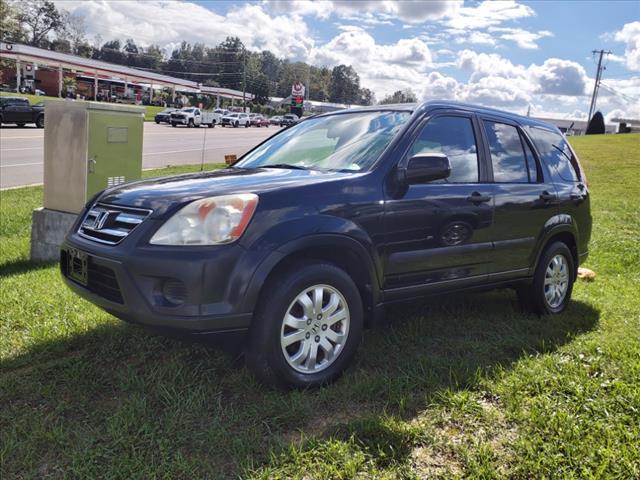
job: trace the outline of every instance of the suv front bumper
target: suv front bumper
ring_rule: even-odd
[[[62,244],[60,267],[65,283],[76,293],[115,316],[126,321],[156,328],[180,330],[186,333],[205,333],[248,329],[253,313],[242,310],[242,293],[237,282],[231,281],[230,277],[243,251],[241,247],[234,245],[216,249],[173,247],[169,248],[139,247],[123,252],[116,247],[99,245],[84,239],[73,233]],[[165,296],[168,281],[183,302],[174,302],[176,296]],[[82,256],[82,261],[77,259],[78,254]]]

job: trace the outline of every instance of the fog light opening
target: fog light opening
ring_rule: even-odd
[[[162,289],[161,289],[163,298],[169,303],[173,305],[179,305],[183,304],[186,300],[187,295],[187,291],[184,283],[179,280],[173,279],[166,279],[162,284]]]

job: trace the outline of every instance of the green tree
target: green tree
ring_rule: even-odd
[[[590,120],[586,131],[586,135],[597,134],[605,134],[605,127],[604,118],[601,112],[597,111]]]
[[[417,97],[415,93],[409,89],[405,90],[400,90],[396,91],[391,95],[386,96],[383,100],[380,101],[380,104],[388,104],[411,103],[417,103]]]
[[[0,0],[0,40],[20,43],[25,41],[26,37],[24,30],[21,28],[18,9],[15,2],[10,0]]]
[[[358,104],[360,99],[359,95],[360,91],[360,81],[359,76],[352,66],[340,65],[333,68],[332,72],[330,88],[330,101],[336,103],[343,103],[349,105],[354,104]]]
[[[114,40],[105,42],[99,49],[94,52],[94,58],[104,61],[117,64],[124,65],[127,58],[126,54],[122,52],[120,40]]]
[[[21,28],[25,29],[27,33],[26,37],[29,44],[34,46],[45,47],[49,45],[48,35],[53,32],[64,32],[65,24],[63,15],[50,0],[31,0],[18,3],[18,13],[17,17]]]
[[[375,104],[376,98],[375,100],[375,95],[371,90],[367,88],[364,88],[360,90],[360,100],[359,104],[367,106]]]

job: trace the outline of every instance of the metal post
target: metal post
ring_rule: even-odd
[[[128,81],[127,77],[125,77],[124,86],[124,96],[125,100],[127,98],[128,88]]]
[[[58,72],[58,97],[62,98],[62,90],[63,72],[62,67],[63,66],[59,65]]]
[[[21,80],[21,64],[20,59],[16,59],[16,92],[20,92]]]
[[[97,101],[98,99],[98,75],[96,70],[94,73],[94,101]]]
[[[175,105],[176,97],[176,93],[175,86],[172,86],[172,104]]]
[[[216,96],[216,108],[220,108],[220,96],[218,93]]]

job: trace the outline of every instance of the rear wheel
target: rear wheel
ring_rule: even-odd
[[[545,249],[539,260],[532,283],[518,287],[517,292],[520,303],[523,308],[539,314],[552,314],[559,313],[565,310],[570,300],[575,276],[575,266],[572,253],[564,242],[554,242]]]
[[[250,126],[249,122],[246,122],[244,126],[246,127],[244,128],[248,128]]]
[[[44,128],[44,115],[42,114],[38,116],[35,123],[37,127],[38,128]]]
[[[264,296],[258,305],[251,329],[246,353],[247,365],[262,382],[273,385],[302,388],[317,386],[331,382],[340,376],[355,354],[361,338],[363,317],[362,302],[356,285],[344,271],[334,265],[325,263],[296,264],[274,280],[273,287],[268,296]]]

